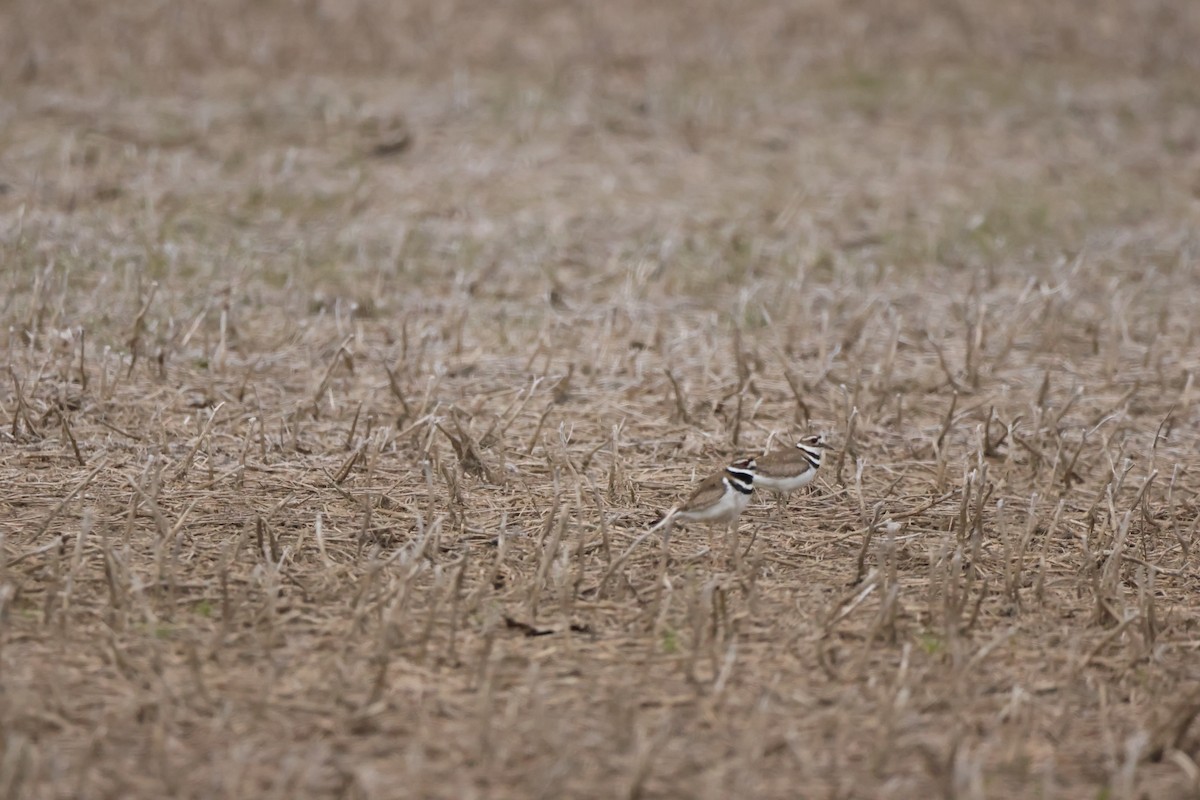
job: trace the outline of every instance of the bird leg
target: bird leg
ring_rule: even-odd
[[[737,536],[738,528],[738,521],[735,519],[726,524],[726,556],[734,572],[738,571],[740,559]]]
[[[670,552],[669,548],[670,542],[670,527],[669,525],[662,539],[662,549],[659,566],[659,570],[656,582],[653,605],[655,610],[653,616],[656,620],[663,600],[664,592],[671,590],[672,586],[668,574],[668,565]]]
[[[773,517],[777,519],[781,518],[786,502],[786,495],[781,492],[774,492],[776,503]]]

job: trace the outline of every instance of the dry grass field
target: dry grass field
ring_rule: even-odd
[[[95,0],[3,0],[0,12],[0,798],[1176,798],[1200,796],[1200,359],[1200,8],[1185,0],[868,0],[641,2],[298,0],[106,3]],[[811,491],[756,501],[742,518],[736,549],[698,525],[630,545],[697,480],[737,455],[759,452],[812,431],[827,431],[835,448]]]

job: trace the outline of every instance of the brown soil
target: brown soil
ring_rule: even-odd
[[[1196,797],[1200,789],[1200,596],[1196,570],[1200,404],[1200,4],[1188,3],[885,0],[718,3],[384,2],[9,0],[0,36],[0,797],[55,798],[613,798]],[[785,443],[810,430],[828,432],[835,448],[812,492],[753,504],[734,547],[700,525],[630,544],[697,480],[737,455]]]

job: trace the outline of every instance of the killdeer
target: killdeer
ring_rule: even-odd
[[[776,451],[755,459],[754,487],[769,490],[782,496],[809,484],[813,481],[821,465],[824,450],[828,448],[824,435],[809,435],[800,439],[794,447]]]
[[[702,480],[687,499],[673,507],[654,525],[636,537],[624,552],[612,562],[600,583],[601,588],[643,541],[662,528],[666,529],[662,535],[665,554],[674,522],[725,522],[727,538],[732,544],[737,519],[749,504],[754,489],[755,459],[741,459]],[[731,551],[736,563],[737,548],[733,547]],[[669,580],[664,573],[661,578],[669,586]],[[665,571],[666,557],[661,564]]]
[[[721,522],[731,526],[749,504],[756,478],[756,459],[742,459],[709,476],[700,482],[688,498],[671,509],[651,530],[655,530],[679,522]]]

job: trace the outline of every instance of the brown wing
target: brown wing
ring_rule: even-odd
[[[769,476],[784,475],[792,475],[806,471],[811,465],[797,449],[789,448],[785,450],[779,450],[756,459],[757,463],[757,471],[761,474]]]
[[[689,511],[704,508],[719,501],[724,494],[726,490],[723,480],[725,475],[724,469],[709,476],[699,483],[691,495],[677,507],[679,511]]]

